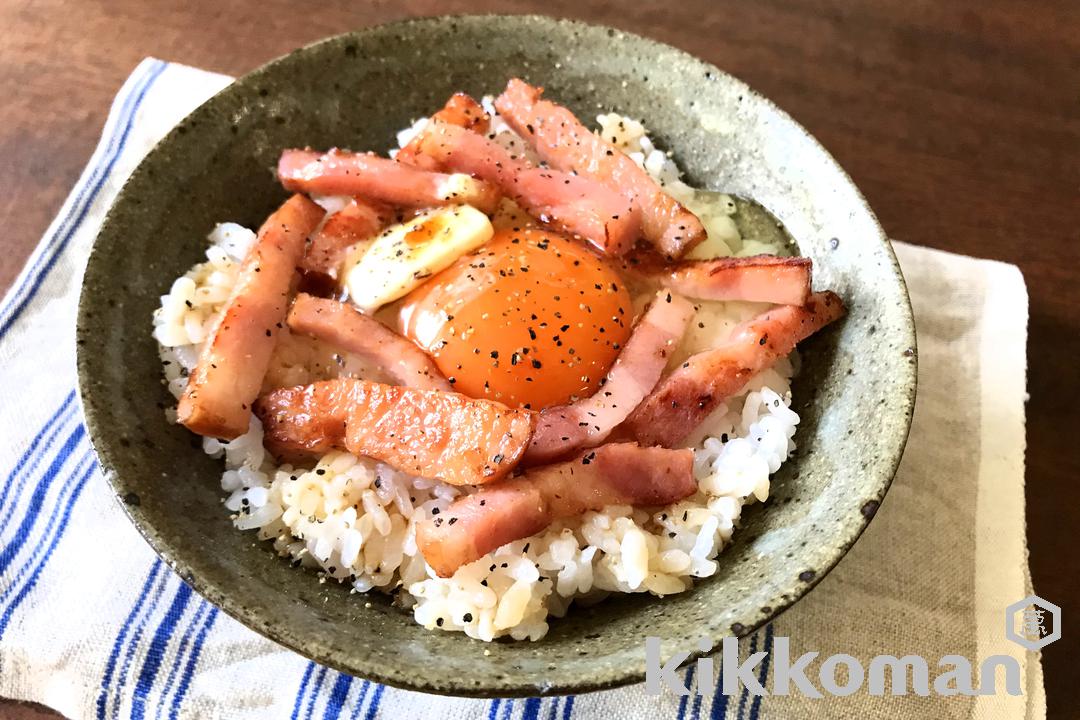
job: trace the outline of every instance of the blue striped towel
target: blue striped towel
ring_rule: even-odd
[[[790,696],[725,695],[709,680],[698,685],[693,667],[679,672],[691,695],[647,695],[642,686],[569,697],[483,700],[437,697],[389,688],[319,666],[251,632],[202,599],[157,559],[114,503],[89,444],[74,391],[74,318],[82,268],[98,227],[123,182],[155,141],[188,112],[230,81],[225,77],[149,58],[129,77],[113,105],[100,143],[85,171],[0,308],[0,362],[7,391],[0,413],[0,517],[0,696],[41,702],[72,718],[351,718],[406,717],[568,720],[572,718],[724,718],[795,717],[813,713],[831,717],[938,717],[940,698],[906,698],[896,707],[864,693],[826,701]],[[1023,532],[1023,411],[1026,292],[1014,267],[898,245],[920,320],[920,406],[908,456],[880,516],[844,563],[796,608],[743,641],[742,653],[770,652],[775,636],[789,636],[794,647],[869,657],[881,651],[982,655],[1011,651],[1001,640],[1000,611],[1029,588]],[[1041,717],[1045,714],[1038,658],[1021,652],[1026,692],[1022,698],[953,698],[951,717]],[[958,470],[949,482],[971,503],[940,503],[935,495],[937,469],[957,466],[962,449],[994,446],[996,457]],[[976,407],[969,413],[956,400],[956,388],[932,371],[959,353],[974,359],[977,381],[964,400]],[[942,442],[936,429],[944,420],[957,432],[970,426],[972,438]],[[940,329],[959,312],[972,322],[962,338]],[[967,298],[947,317],[939,297]],[[769,684],[769,658],[758,667],[758,678]],[[957,534],[934,540],[950,525]],[[981,322],[992,310],[995,325]]]

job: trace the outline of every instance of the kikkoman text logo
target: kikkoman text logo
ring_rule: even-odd
[[[945,655],[932,664],[920,655],[876,655],[866,665],[850,654],[836,654],[825,657],[818,666],[816,676],[809,669],[821,653],[814,651],[806,652],[792,659],[789,637],[773,637],[771,651],[754,652],[744,659],[739,656],[739,639],[728,637],[722,641],[719,678],[715,668],[716,657],[701,657],[696,662],[698,694],[711,693],[715,684],[728,697],[745,690],[750,696],[787,695],[797,692],[809,698],[852,695],[863,688],[871,695],[976,695],[995,695],[1001,690],[1010,695],[1022,695],[1021,668],[1016,658],[1008,655],[992,655],[981,661],[976,672],[971,661],[962,655]],[[1061,608],[1033,595],[1007,607],[1005,615],[1006,637],[1026,648],[1036,650],[1061,637]],[[689,695],[690,691],[675,671],[690,656],[690,651],[678,652],[662,663],[661,642],[658,637],[647,637],[645,694],[658,695],[666,688],[677,695]],[[765,674],[758,670],[766,660],[771,664],[772,687],[766,688],[762,683]],[[698,649],[704,652],[710,649],[709,639],[701,638]],[[1004,679],[1003,689],[998,686],[998,676]]]

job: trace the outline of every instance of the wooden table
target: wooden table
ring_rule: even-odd
[[[910,242],[1018,264],[1026,277],[1030,298],[1027,488],[1031,567],[1037,592],[1063,607],[1066,619],[1080,611],[1080,554],[1073,552],[1080,505],[1080,441],[1071,435],[1080,428],[1080,317],[1080,51],[1080,3],[1075,0],[877,0],[871,4],[838,0],[695,0],[625,3],[554,0],[495,3],[483,0],[323,1],[312,11],[284,0],[155,2],[143,0],[84,0],[76,5],[57,0],[4,0],[0,5],[0,188],[0,215],[6,228],[0,258],[0,290],[8,287],[76,179],[97,141],[111,98],[139,60],[149,55],[239,75],[271,58],[323,36],[412,15],[478,12],[539,12],[614,25],[679,46],[737,75],[776,101],[819,138],[856,180],[891,236]],[[1043,652],[1051,718],[1075,717],[1080,711],[1080,629],[1066,625],[1063,639]],[[0,706],[0,716],[36,717],[32,708]]]

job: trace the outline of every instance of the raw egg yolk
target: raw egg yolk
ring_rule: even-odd
[[[402,304],[399,319],[402,332],[427,351],[457,391],[473,397],[497,400],[512,407],[540,409],[594,394],[629,336],[633,312],[630,296],[617,272],[584,246],[560,235],[534,229],[509,229],[497,232],[487,245],[465,256],[409,295]]]

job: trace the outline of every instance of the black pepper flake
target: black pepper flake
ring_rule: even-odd
[[[326,474],[326,470],[322,468],[318,468],[317,470],[316,468],[316,474],[321,476]]]
[[[436,619],[436,624],[438,627],[442,627],[444,623],[444,618],[440,617]]]
[[[759,341],[759,345],[763,346],[766,344],[767,340],[767,335],[763,335]]]
[[[535,369],[539,369],[543,366],[542,365],[540,361],[536,359],[533,359],[531,363],[533,368]]]
[[[457,518],[455,517],[451,517],[450,519],[449,517],[448,525],[453,525],[457,520]]]
[[[432,515],[434,516],[439,514],[440,513],[440,509],[437,507],[436,507],[432,509]]]
[[[470,622],[474,619],[471,613],[465,613],[463,616],[463,620],[466,624]]]

